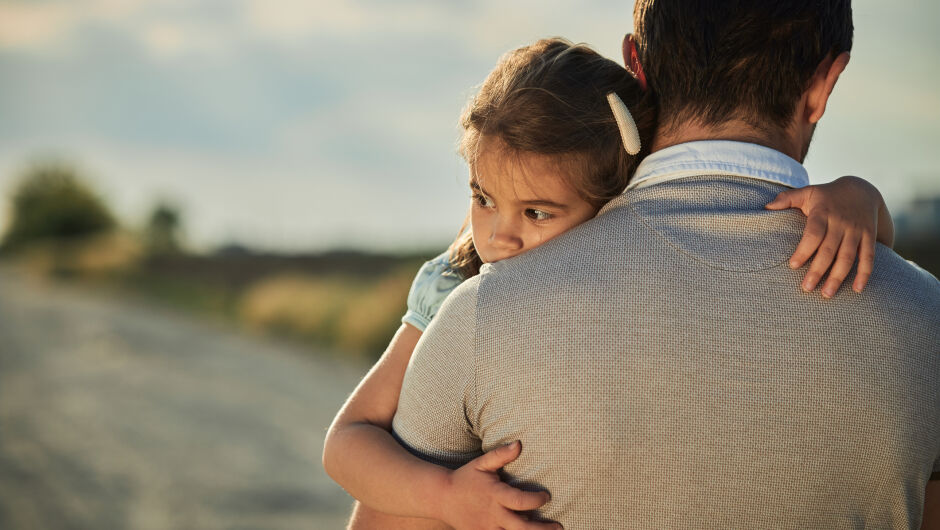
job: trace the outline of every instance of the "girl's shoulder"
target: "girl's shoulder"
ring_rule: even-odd
[[[452,266],[449,259],[449,252],[445,252],[423,264],[415,277],[408,295],[407,304],[408,310],[401,320],[422,331],[426,329],[431,320],[437,313],[446,297],[465,280]]]

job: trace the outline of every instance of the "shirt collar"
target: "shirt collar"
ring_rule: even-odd
[[[779,151],[756,144],[723,140],[709,140],[683,143],[660,150],[647,156],[639,165],[627,189],[649,186],[675,179],[703,175],[725,175],[752,178],[771,182],[794,188],[804,187],[809,184],[808,173],[800,163]]]

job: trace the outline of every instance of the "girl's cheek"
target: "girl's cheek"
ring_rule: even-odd
[[[471,233],[471,237],[476,241],[484,229],[485,223],[482,212],[478,211],[475,206],[475,209],[471,211],[470,222],[469,228]]]

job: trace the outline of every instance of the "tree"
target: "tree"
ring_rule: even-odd
[[[12,196],[12,210],[11,223],[2,241],[2,249],[13,249],[28,243],[46,239],[67,240],[109,231],[116,226],[115,218],[99,196],[81,181],[74,168],[61,163],[45,162],[34,166],[26,171]]]
[[[181,230],[181,217],[178,209],[165,203],[160,203],[153,210],[148,220],[145,230],[147,248],[151,254],[172,254],[180,251],[179,234]]]

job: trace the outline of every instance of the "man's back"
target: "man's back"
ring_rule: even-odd
[[[420,344],[405,381],[394,429],[400,438],[420,454],[456,464],[516,438],[523,442],[522,457],[505,468],[511,482],[549,488],[553,499],[540,514],[572,528],[660,527],[907,527],[920,518],[925,481],[940,463],[940,283],[882,246],[878,249],[874,273],[863,295],[843,289],[832,301],[799,291],[800,274],[785,265],[803,230],[800,214],[761,209],[783,187],[759,180],[725,176],[685,178],[629,191],[606,208],[598,218],[536,250],[494,265],[453,294]]]

